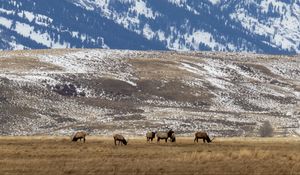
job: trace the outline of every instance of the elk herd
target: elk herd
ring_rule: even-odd
[[[147,142],[152,142],[155,137],[157,137],[157,142],[160,142],[160,140],[165,140],[166,144],[169,139],[172,142],[176,142],[175,132],[172,129],[166,132],[159,131],[157,132],[147,132],[146,134],[146,138]],[[201,132],[196,132],[195,135],[194,142],[198,142],[199,139],[202,139],[205,144],[205,142],[209,143],[214,139],[210,139],[210,138],[206,132],[205,132],[199,131]],[[128,143],[128,139],[124,139],[126,138],[120,134],[115,134],[113,135],[114,143],[115,145],[127,145]],[[84,138],[88,135],[87,133],[83,131],[78,131],[80,132],[76,132],[71,136],[71,140],[75,142],[82,139],[84,143],[86,139]]]

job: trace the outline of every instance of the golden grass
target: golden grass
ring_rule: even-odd
[[[149,59],[142,59],[136,58],[134,59],[130,59],[129,62],[134,68],[136,72],[142,80],[143,79],[155,79],[162,78],[175,79],[184,75],[188,75],[188,72],[184,70],[178,68],[178,63],[174,60],[163,60],[155,58]]]
[[[58,70],[62,70],[62,68],[58,66],[49,63],[43,62],[41,61],[36,58],[30,57],[11,57],[7,58],[4,58],[0,59],[0,70],[3,71],[10,71],[19,72],[21,73],[25,71],[36,70],[36,69],[43,70],[53,71]]]
[[[226,139],[218,138],[214,143],[208,144],[199,143],[194,145],[193,138],[178,138],[176,144],[168,143],[146,143],[145,138],[131,138],[127,146],[114,146],[113,141],[111,137],[88,137],[86,143],[72,143],[68,137],[59,137],[35,136],[33,137],[0,137],[0,167],[1,175],[9,175],[20,174],[27,175],[43,174],[47,175],[76,174],[80,175],[97,174],[194,174],[300,174],[300,141],[295,139]]]
[[[61,48],[63,49],[58,48],[56,49],[44,49],[28,50],[22,50],[6,51],[2,51],[0,52],[4,55],[17,56],[22,56],[30,54],[32,55],[41,54],[47,54],[56,55],[60,55],[73,52],[75,51],[88,50],[88,49],[70,49]]]

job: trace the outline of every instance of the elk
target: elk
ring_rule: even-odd
[[[146,134],[147,142],[151,142],[150,141],[152,142],[155,137],[156,133],[157,132],[147,132]]]
[[[122,144],[127,145],[128,141],[128,140],[125,139],[122,135],[118,134],[114,134],[113,136],[115,145],[117,145],[116,141],[117,142],[118,140],[118,145]]]
[[[172,133],[171,138],[170,136],[171,142],[176,142],[176,140],[175,133]]]
[[[78,138],[81,142],[81,139],[83,139],[84,144],[86,139],[85,138],[87,134],[87,133],[83,131],[78,131],[80,132],[76,132],[71,136],[71,140],[75,142],[77,142]]]
[[[207,143],[213,142],[211,141],[215,138],[212,139],[211,140],[206,132],[196,132],[195,135],[194,143],[196,140],[198,144],[198,139],[203,139],[204,144],[206,140]]]
[[[175,136],[174,131],[171,130],[173,129],[169,130],[168,132],[158,132],[157,135],[157,142],[161,141],[160,140],[160,139],[164,139],[165,141],[166,143],[167,141],[168,140],[166,139],[171,138],[172,143],[173,142],[176,140]]]

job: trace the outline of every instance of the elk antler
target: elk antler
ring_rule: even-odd
[[[211,140],[211,143],[215,138],[217,137],[213,137]]]

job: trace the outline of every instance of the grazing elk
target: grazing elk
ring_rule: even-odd
[[[71,140],[75,142],[77,142],[78,139],[81,141],[82,138],[84,143],[86,139],[85,138],[87,134],[87,133],[83,131],[78,131],[80,132],[76,132],[72,135]]]
[[[147,142],[151,142],[150,141],[152,142],[155,137],[156,133],[157,132],[147,132],[146,134]]]
[[[204,144],[206,140],[207,143],[213,142],[211,141],[215,138],[212,139],[211,140],[206,132],[196,132],[195,135],[194,143],[196,140],[198,144],[198,139],[203,139]]]
[[[157,142],[161,141],[160,140],[160,139],[164,139],[165,141],[166,143],[167,141],[168,140],[166,139],[171,138],[172,143],[173,142],[176,140],[175,136],[174,131],[171,130],[173,129],[169,130],[168,132],[157,132]]]
[[[123,144],[126,145],[127,145],[128,141],[128,140],[125,139],[122,135],[118,134],[114,134],[113,136],[115,145],[117,145],[116,143],[118,140],[118,145]]]
[[[172,133],[171,138],[170,136],[171,142],[176,142],[176,140],[175,133]]]

